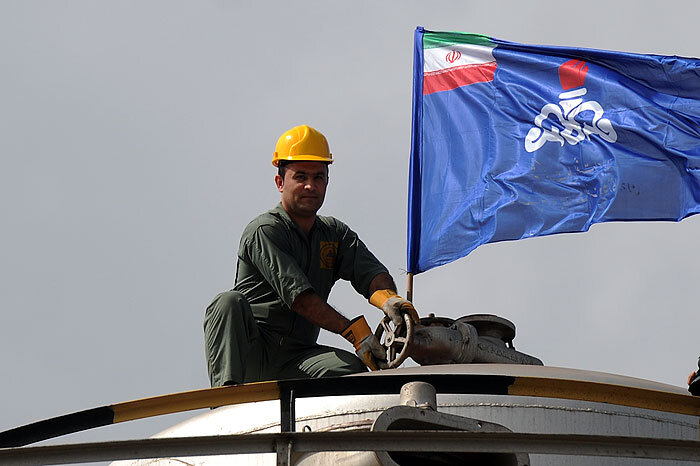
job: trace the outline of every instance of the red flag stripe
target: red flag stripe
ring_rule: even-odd
[[[480,64],[472,64],[455,67],[442,70],[424,73],[423,88],[423,94],[425,95],[441,91],[451,90],[463,86],[480,82],[485,82],[492,81],[497,67],[496,61]]]

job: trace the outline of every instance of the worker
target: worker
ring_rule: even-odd
[[[312,127],[302,124],[282,134],[277,143],[271,164],[279,169],[274,179],[282,200],[276,207],[254,219],[244,230],[239,245],[235,283],[232,290],[219,294],[207,308],[204,321],[205,348],[211,385],[218,386],[268,380],[344,375],[386,367],[386,351],[372,333],[363,315],[350,320],[326,303],[332,287],[339,278],[350,281],[355,290],[384,312],[397,325],[402,324],[405,314],[418,323],[418,315],[412,303],[397,295],[395,283],[387,270],[348,226],[333,217],[315,215],[323,203],[329,179],[329,166],[333,161],[326,138]],[[353,344],[356,354],[316,343],[320,328],[339,334]]]
[[[696,396],[700,396],[700,356],[698,359],[698,371],[692,371],[687,380],[688,386],[688,390],[691,394]]]

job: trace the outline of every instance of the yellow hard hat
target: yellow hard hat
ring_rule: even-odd
[[[272,161],[273,166],[277,167],[281,161],[312,161],[332,163],[333,161],[326,138],[317,130],[307,125],[299,125],[287,131],[278,139]]]

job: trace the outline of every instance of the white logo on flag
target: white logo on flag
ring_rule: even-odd
[[[583,101],[582,97],[588,91],[583,87],[588,68],[583,61],[571,60],[560,66],[559,71],[560,81],[564,92],[559,95],[560,100],[558,104],[549,103],[543,106],[539,114],[534,121],[535,126],[530,129],[525,139],[525,148],[527,152],[534,152],[543,146],[547,141],[558,142],[563,146],[565,142],[575,145],[584,140],[590,140],[591,133],[597,135],[606,141],[614,143],[617,139],[617,135],[609,119],[603,117],[604,111],[601,105],[595,101]],[[551,116],[555,117],[564,129],[562,130],[554,126],[547,128],[541,124]],[[580,114],[587,111],[592,112],[592,118],[584,120],[575,118]]]

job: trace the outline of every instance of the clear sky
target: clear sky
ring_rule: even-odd
[[[410,141],[413,32],[416,27],[481,33],[512,41],[700,57],[698,2],[477,2],[459,1],[311,2],[0,0],[0,366],[3,372],[0,402],[0,430],[79,410],[149,396],[207,387],[202,328],[203,311],[215,294],[232,287],[239,234],[250,219],[279,202],[270,162],[277,136],[290,127],[306,122],[325,133],[335,157],[327,199],[321,213],[344,219],[387,266],[404,293],[407,181]],[[492,313],[509,319],[517,325],[516,348],[541,358],[547,365],[611,372],[683,386],[700,353],[697,284],[700,277],[699,215],[677,223],[596,224],[589,232],[486,245],[459,261],[415,277],[415,302],[419,312],[455,318],[472,313]],[[60,440],[72,442],[149,436],[187,415],[106,427]],[[364,313],[373,327],[381,316],[345,283],[337,285],[329,301],[348,317]],[[342,338],[322,332],[321,342],[351,349]]]

